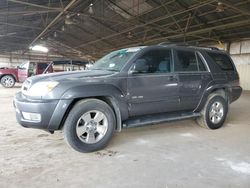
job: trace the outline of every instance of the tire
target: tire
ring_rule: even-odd
[[[206,103],[204,107],[201,112],[201,116],[200,117],[196,119],[197,123],[201,126],[208,129],[217,129],[222,127],[226,118],[228,110],[228,104],[224,97],[220,95],[217,93],[213,93],[211,94],[210,94]]]
[[[2,77],[1,80],[1,85],[6,88],[10,88],[14,87],[15,83],[16,82],[14,77],[10,75],[6,75]]]
[[[85,99],[87,100],[82,100],[76,103],[70,112],[65,122],[63,127],[64,137],[66,141],[71,147],[77,151],[85,153],[90,152],[96,151],[102,149],[107,146],[108,142],[111,140],[116,124],[115,116],[113,111],[110,106],[106,103],[100,100],[96,99]]]

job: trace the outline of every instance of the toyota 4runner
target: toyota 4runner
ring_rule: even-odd
[[[118,50],[110,53],[99,60],[92,66],[90,70],[42,75],[35,76],[27,79],[22,86],[22,91],[16,94],[14,101],[17,120],[22,126],[47,130],[52,133],[56,130],[63,130],[65,138],[69,145],[79,152],[91,152],[104,148],[112,137],[114,131],[120,131],[124,128],[139,126],[189,118],[195,119],[200,125],[209,129],[216,129],[221,127],[225,121],[230,103],[234,101],[240,97],[242,90],[239,84],[239,77],[232,60],[226,52],[213,48],[178,45],[157,45],[155,46],[142,46]]]

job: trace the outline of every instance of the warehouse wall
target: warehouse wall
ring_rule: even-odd
[[[6,55],[0,55],[0,67],[16,67],[16,66],[21,64],[22,63],[30,61],[27,59],[19,58]]]
[[[248,40],[244,41],[231,43],[229,50],[230,53],[232,58],[233,59],[237,69],[240,76],[240,83],[243,89],[246,90],[250,90],[250,40]]]
[[[64,58],[60,55],[48,54],[39,53],[31,52],[33,53],[28,53],[24,54],[20,53],[2,54],[0,54],[0,67],[17,67],[15,66],[22,64],[20,63],[30,62],[28,61],[35,62],[49,62],[55,60],[61,59]]]

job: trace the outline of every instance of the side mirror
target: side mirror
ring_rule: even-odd
[[[144,73],[148,72],[149,66],[148,67],[147,63],[145,59],[137,59],[134,64],[133,68],[131,69],[131,73],[133,74],[140,73]]]

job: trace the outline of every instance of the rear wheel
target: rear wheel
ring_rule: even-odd
[[[6,75],[1,78],[1,82],[2,86],[6,88],[10,88],[14,87],[15,83],[15,80],[13,76],[9,75]]]
[[[221,127],[222,127],[227,115],[228,109],[228,104],[223,96],[220,95],[216,93],[214,93],[209,96],[206,104],[201,112],[201,117],[197,118],[197,123],[203,127],[210,129],[217,129]]]
[[[100,100],[94,99],[88,99],[80,101],[76,104],[70,112],[65,122],[64,127],[64,136],[67,142],[71,147],[80,152],[92,152],[104,148],[108,143],[112,137],[114,131],[115,125],[115,116],[113,111],[108,104]]]

